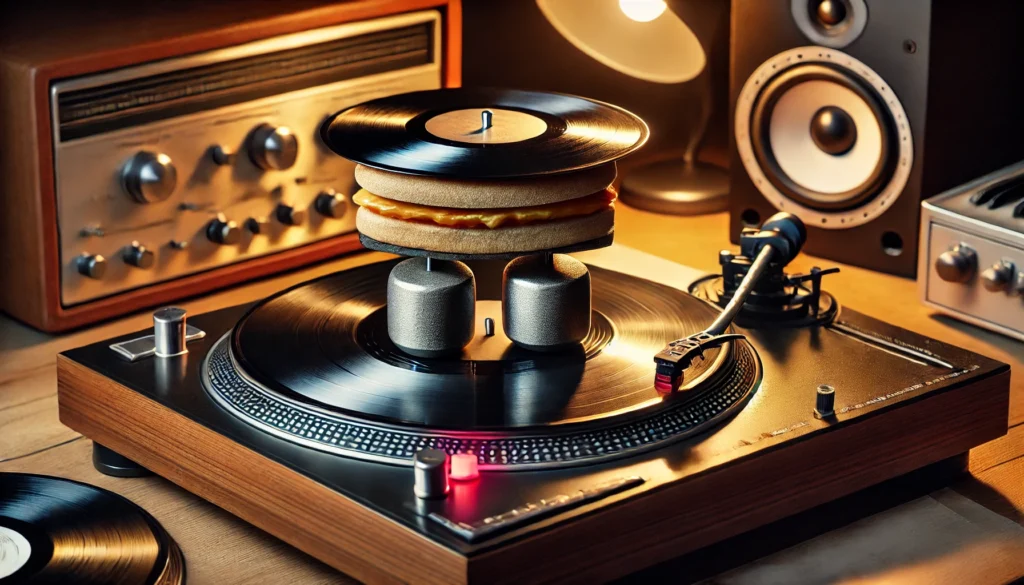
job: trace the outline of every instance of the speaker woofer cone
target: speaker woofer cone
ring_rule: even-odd
[[[895,122],[873,89],[859,81],[856,75],[840,67],[822,64],[801,64],[785,70],[770,80],[756,98],[750,122],[750,135],[753,152],[767,179],[779,192],[806,207],[822,211],[840,211],[860,207],[877,196],[891,179],[897,165]],[[793,148],[813,148],[840,164],[851,167],[850,174],[861,177],[852,187],[838,191],[817,189],[810,179],[803,180],[786,172],[786,167],[795,168],[795,163],[787,164],[780,156],[792,161],[799,157],[800,166],[814,165],[813,160],[798,154]],[[831,152],[821,146],[819,138],[812,135],[812,123],[823,109],[834,109],[842,112],[854,125],[853,129],[864,152],[857,152],[858,144],[853,142],[848,149]],[[833,92],[851,94],[843,98],[848,102],[856,97],[860,103],[851,102],[858,115],[852,115],[822,92],[821,97],[805,91],[815,102],[808,103],[807,97],[792,98],[800,102],[788,109],[796,111],[799,122],[792,123],[793,115],[788,112],[782,116],[775,115],[777,106],[799,87],[812,82],[834,85]],[[772,135],[785,137],[786,151],[778,152],[779,144],[773,144]],[[841,177],[835,176],[830,180],[838,183]]]

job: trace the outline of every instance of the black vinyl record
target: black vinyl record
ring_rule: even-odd
[[[654,388],[654,355],[670,341],[707,327],[719,312],[715,307],[673,288],[596,267],[588,267],[593,281],[592,329],[579,346],[561,352],[539,353],[515,347],[501,332],[500,301],[478,298],[477,318],[492,310],[496,334],[485,338],[481,332],[461,355],[448,358],[417,358],[400,351],[388,338],[385,291],[392,261],[355,268],[305,283],[260,302],[240,320],[233,333],[233,356],[253,379],[287,396],[349,416],[410,427],[468,431],[530,432],[592,425],[674,406],[699,392],[663,398]],[[687,388],[715,386],[706,382],[730,372],[731,355],[714,348],[687,373]]]
[[[24,584],[169,585],[185,583],[184,562],[179,548],[150,515],[127,499],[105,490],[69,480],[47,476],[0,472],[0,585]]]
[[[465,179],[512,179],[571,172],[611,162],[640,148],[648,138],[648,127],[639,117],[616,106],[575,96],[543,92],[486,88],[455,88],[407,93],[374,100],[338,112],[321,127],[321,136],[325,144],[340,156],[370,167],[401,173]],[[485,129],[484,116],[489,116],[489,126]]]

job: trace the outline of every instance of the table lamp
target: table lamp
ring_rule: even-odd
[[[712,94],[707,53],[724,20],[724,3],[706,0],[674,1],[667,3],[663,0],[536,0],[541,12],[554,28],[575,47],[602,64],[630,77],[660,84],[699,83],[700,110],[686,144],[682,159],[662,160],[634,168],[623,177],[620,196],[623,202],[634,207],[662,213],[689,215],[727,210],[728,174],[723,168],[696,160],[712,110]]]

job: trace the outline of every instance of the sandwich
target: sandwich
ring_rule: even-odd
[[[614,228],[614,204],[617,194],[612,185],[616,172],[614,163],[608,163],[591,169],[535,179],[474,181],[435,178],[389,172],[361,165],[357,166],[355,176],[361,188],[351,199],[359,206],[355,224],[360,233],[379,242],[401,247],[454,254],[499,254],[542,251],[570,246],[604,237],[612,233]]]

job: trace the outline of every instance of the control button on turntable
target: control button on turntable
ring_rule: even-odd
[[[414,454],[413,460],[414,474],[414,493],[419,498],[426,499],[445,498],[449,492],[450,488],[448,481],[448,454],[440,449],[422,449]]]
[[[275,210],[275,217],[282,223],[288,225],[298,225],[304,222],[306,217],[306,211],[297,207],[285,204],[279,204]]]
[[[451,465],[450,476],[452,480],[461,481],[470,481],[479,478],[478,460],[476,455],[471,453],[459,453],[451,456]]]
[[[823,419],[836,416],[834,408],[835,402],[835,390],[833,386],[825,384],[820,384],[816,390],[816,400],[814,413],[816,418]]]
[[[140,151],[127,162],[122,169],[121,178],[122,186],[127,193],[139,203],[153,203],[163,201],[172,194],[176,186],[177,177],[176,168],[167,154],[144,151]]]
[[[241,230],[236,222],[228,220],[222,216],[219,216],[208,224],[206,234],[209,240],[215,243],[225,245],[233,245],[238,243],[241,237]]]
[[[291,167],[296,163],[298,148],[297,139],[293,132],[286,126],[275,127],[268,124],[262,124],[251,132],[248,149],[250,158],[255,165],[264,170],[283,170]]]
[[[143,269],[148,269],[152,267],[155,261],[155,253],[137,241],[133,241],[131,245],[124,249],[122,256],[125,262],[135,267]]]
[[[76,266],[79,273],[90,278],[99,279],[103,277],[106,271],[107,265],[106,259],[101,254],[89,254],[88,253],[80,255],[76,260]]]
[[[940,278],[947,282],[962,283],[968,282],[974,275],[977,265],[977,256],[973,249],[963,244],[959,244],[939,255],[935,262],[935,269]]]
[[[984,288],[990,292],[999,292],[1008,291],[1010,285],[1014,278],[1015,274],[1014,265],[1010,262],[1004,260],[996,263],[982,273],[982,281]]]
[[[314,202],[315,209],[323,216],[335,219],[343,217],[347,210],[347,202],[345,196],[336,192],[331,188],[320,193],[316,198]]]

